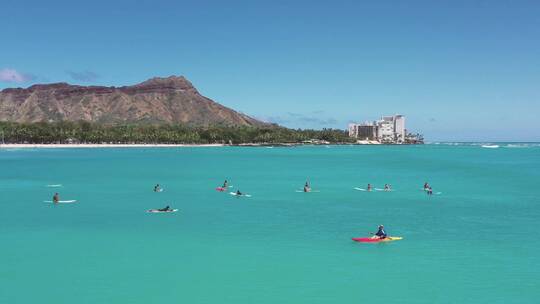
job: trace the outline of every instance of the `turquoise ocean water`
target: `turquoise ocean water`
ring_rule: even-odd
[[[41,149],[0,149],[0,303],[409,303],[539,303],[540,237],[540,144],[502,144],[496,149],[483,148],[479,145],[440,145],[417,146],[347,146],[276,148],[245,148],[231,147],[209,148]],[[351,241],[351,237],[366,236],[383,223],[389,235],[405,237],[400,241],[382,244],[364,244]],[[253,195],[249,198],[238,198],[213,190],[227,178],[234,188]],[[368,182],[379,188],[389,182],[395,192],[359,192],[352,187],[365,187]],[[42,202],[50,199],[57,190],[63,199],[78,199],[77,204],[54,205]],[[173,214],[149,214],[144,211],[167,205],[181,210]],[[429,197],[420,189],[426,180],[441,194]],[[318,193],[297,193],[307,178]],[[151,190],[157,182],[166,190],[157,194]],[[47,188],[47,184],[63,184],[62,188]]]

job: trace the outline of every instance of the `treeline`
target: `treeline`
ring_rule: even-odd
[[[282,143],[299,143],[312,140],[327,141],[331,143],[341,143],[353,141],[345,131],[333,129],[313,130],[299,130],[289,129],[277,126],[271,126],[262,128],[248,127],[215,126],[211,127],[191,127],[183,125],[140,125],[136,124],[116,125],[104,125],[82,121],[80,122],[52,122],[24,123],[0,122],[0,139],[7,143],[51,144],[56,143],[118,143],[127,144],[131,143],[162,144],[211,144],[220,143],[224,144],[263,143],[275,144]]]

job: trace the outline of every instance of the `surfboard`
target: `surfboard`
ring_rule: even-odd
[[[59,203],[66,204],[73,203],[77,202],[77,200],[61,200],[56,203]],[[43,201],[46,203],[55,203],[52,201]]]
[[[241,197],[239,196],[251,197],[251,195],[249,194],[243,194],[239,195],[235,192],[230,192],[230,195],[237,196]]]
[[[146,211],[148,212],[146,213],[169,213],[176,212],[179,210],[177,209],[173,209],[166,211],[162,211],[155,209],[151,209]]]
[[[368,190],[363,188],[356,187],[353,189],[360,191],[370,192]]]
[[[62,187],[62,184],[50,184],[45,187]]]

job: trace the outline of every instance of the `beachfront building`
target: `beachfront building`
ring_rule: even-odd
[[[401,142],[405,140],[406,135],[405,122],[405,117],[402,115],[395,115],[393,120],[394,124],[394,131],[396,139]]]
[[[378,126],[372,122],[364,122],[366,123],[359,124],[355,124],[353,123],[349,124],[349,136],[363,140],[377,140],[377,138]]]
[[[402,143],[406,140],[405,117],[402,115],[397,114],[392,116],[384,116],[379,120],[371,122],[366,122],[359,124],[353,123],[349,124],[348,131],[349,129],[349,136],[356,138],[359,140],[376,141],[383,143]]]

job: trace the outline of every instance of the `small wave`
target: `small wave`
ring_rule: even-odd
[[[454,146],[463,145],[463,143],[453,142],[442,142],[444,143],[439,143],[443,145],[447,145]]]
[[[470,146],[488,148],[497,148],[501,147],[508,148],[521,148],[540,147],[540,143],[532,142],[533,143],[521,142],[506,143],[502,142],[427,142],[427,144],[437,145],[456,146]]]
[[[516,143],[512,144],[508,144],[505,146],[503,147],[508,148],[527,148],[540,147],[540,143]]]

